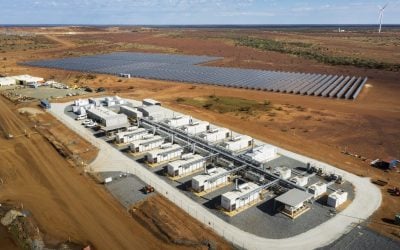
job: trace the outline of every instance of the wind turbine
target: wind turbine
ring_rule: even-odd
[[[379,31],[377,32],[381,33],[382,25],[383,16],[385,8],[388,6],[389,2],[387,3],[383,6],[384,7],[378,6],[379,10]]]

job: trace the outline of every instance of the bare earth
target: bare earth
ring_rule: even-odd
[[[261,51],[245,47],[235,47],[230,39],[214,38],[209,34],[226,35],[221,31],[192,31],[178,32],[171,30],[128,32],[124,29],[108,30],[74,30],[78,35],[64,35],[61,29],[46,30],[46,37],[59,44],[51,48],[28,51],[17,51],[2,53],[8,59],[0,62],[1,71],[10,74],[25,73],[46,77],[54,76],[57,80],[72,84],[87,85],[94,87],[106,87],[109,93],[138,99],[148,97],[160,100],[168,107],[253,136],[279,146],[313,157],[362,176],[369,176],[389,181],[389,186],[400,185],[400,174],[396,172],[387,172],[369,167],[369,160],[390,156],[400,158],[400,103],[399,72],[326,65],[314,61],[275,52]],[[356,101],[350,101],[217,87],[139,79],[120,79],[107,75],[98,75],[94,80],[77,80],[76,76],[84,74],[79,72],[34,68],[17,65],[17,62],[42,58],[62,57],[105,52],[114,50],[129,51],[169,52],[202,55],[223,56],[224,60],[211,63],[216,66],[225,66],[307,72],[360,75],[368,76],[370,81]],[[76,181],[92,192],[78,192],[80,196],[88,195],[92,197],[70,198],[66,204],[73,204],[63,206],[54,201],[40,205],[32,199],[29,205],[40,207],[32,213],[35,215],[44,209],[66,211],[65,221],[70,227],[60,228],[54,220],[37,219],[50,232],[50,228],[58,228],[58,237],[65,239],[67,232],[76,239],[82,241],[100,238],[101,244],[107,239],[114,243],[121,240],[118,244],[127,244],[128,238],[118,237],[124,233],[115,235],[115,239],[97,237],[87,229],[87,224],[74,220],[83,205],[88,212],[92,203],[99,205],[94,199],[104,200],[113,205],[106,209],[118,211],[120,217],[128,216],[110,196],[81,176],[70,174],[61,178],[67,182]],[[384,61],[395,63],[399,63],[398,44],[399,33],[394,32],[387,35],[387,45],[379,45],[382,39],[372,35],[357,33],[345,35],[296,33],[248,31],[253,34],[262,37],[296,40],[319,43],[343,55],[357,53],[364,57],[376,58],[375,51],[379,46],[384,47]],[[208,95],[231,96],[251,99],[260,101],[269,100],[274,107],[270,112],[260,113],[254,116],[238,113],[221,114],[204,109],[176,103],[177,97],[190,98],[203,97]],[[388,194],[386,188],[382,188],[383,202],[381,207],[370,220],[370,227],[387,235],[399,234],[400,229],[387,222],[399,211],[400,199]],[[8,184],[14,187],[8,197],[26,203],[30,196],[25,194],[30,182],[39,186],[46,185],[46,181],[39,185],[37,180],[25,177],[27,182],[24,186],[18,185],[26,180],[13,181]],[[48,151],[57,155],[56,151],[49,145],[33,148],[34,143],[27,145],[25,136],[13,141],[6,141],[17,147],[32,147],[36,158],[36,154],[48,155]],[[24,125],[19,122],[12,122],[3,118],[13,114],[2,109],[0,124],[22,132]],[[141,226],[136,226],[142,235],[136,243],[140,245],[145,237],[155,237]],[[365,161],[340,153],[345,150],[369,159]],[[42,164],[37,163],[39,167],[33,172],[24,173],[29,176],[42,175]],[[105,213],[87,216],[88,222],[101,223],[94,219]],[[131,232],[134,222],[125,222],[127,232]],[[160,247],[160,240],[152,240],[150,247]],[[58,172],[50,169],[53,173],[44,179],[57,177]],[[17,150],[12,146],[7,146],[2,152]],[[23,161],[31,158],[27,154],[25,159],[11,157],[13,161],[17,159]],[[60,190],[50,189],[58,194],[64,194],[62,186]],[[50,194],[47,198],[59,200],[59,196]],[[78,238],[84,230],[87,237]],[[39,140],[40,136],[32,136],[31,140]],[[65,163],[61,163],[68,171],[72,171]],[[4,158],[8,156],[2,153],[0,157]],[[86,229],[76,229],[77,225]],[[43,122],[50,118],[42,117]],[[85,202],[90,198],[92,202]]]

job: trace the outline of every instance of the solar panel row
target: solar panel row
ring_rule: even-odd
[[[368,79],[359,77],[299,73],[291,72],[272,71],[218,67],[201,66],[196,64],[204,63],[220,59],[219,57],[174,55],[159,54],[119,52],[121,53],[116,53],[101,55],[51,60],[27,62],[26,65],[42,67],[98,73],[114,74],[119,75],[120,73],[129,74],[134,77],[183,82],[211,84],[221,86],[269,91],[336,98],[355,99],[359,94]]]

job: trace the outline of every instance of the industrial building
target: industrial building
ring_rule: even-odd
[[[308,183],[308,179],[310,179],[306,176],[295,176],[292,178],[290,178],[290,181],[299,186],[303,187],[307,185]]]
[[[168,143],[164,143],[158,148],[148,151],[145,156],[145,161],[146,161],[151,164],[152,164],[169,161],[180,157],[184,150],[180,145]]]
[[[0,87],[7,86],[15,85],[16,83],[16,82],[15,78],[11,77],[0,77]]]
[[[253,140],[251,137],[244,135],[240,135],[238,136],[232,137],[228,140],[220,144],[220,146],[224,148],[229,151],[234,152],[241,151],[245,149],[247,149],[252,146],[253,142]]]
[[[228,129],[224,128],[211,128],[211,129],[199,135],[200,138],[208,142],[209,143],[215,143],[220,142],[226,139],[230,136],[230,132]]]
[[[192,119],[192,122],[182,127],[182,130],[186,132],[186,133],[190,135],[194,135],[208,131],[210,129],[210,125],[208,122],[202,121],[196,121]]]
[[[165,123],[169,126],[173,128],[177,128],[182,126],[187,125],[191,123],[192,118],[188,116],[184,116],[179,115],[172,117],[173,118],[167,120]]]
[[[248,182],[237,186],[234,190],[221,195],[221,207],[228,211],[232,211],[237,210],[253,202],[255,202],[259,200],[261,191],[260,186],[252,182]]]
[[[16,84],[21,85],[27,85],[32,84],[43,83],[44,81],[44,79],[40,77],[36,77],[28,75],[17,75],[19,76],[15,76],[11,77],[14,78],[16,82]]]
[[[287,167],[283,166],[279,167],[277,167],[273,172],[274,175],[278,176],[283,179],[286,180],[290,178],[291,176],[291,169]]]
[[[284,205],[284,208],[280,211],[284,214],[292,218],[295,218],[299,216],[308,210],[309,210],[309,207],[304,204],[306,202],[312,199],[313,195],[311,194],[298,189],[291,189],[285,193],[280,196],[276,198],[274,202],[279,202]]]
[[[108,107],[118,105],[122,105],[126,103],[127,102],[123,99],[117,96],[113,96],[115,97],[106,97],[104,100],[105,105]]]
[[[308,187],[308,192],[312,194],[313,194],[314,198],[318,198],[319,197],[327,192],[327,184],[322,182],[318,182],[314,184],[313,184]]]
[[[88,109],[87,112],[88,117],[92,119],[97,122],[103,126],[103,130],[109,131],[111,130],[115,130],[128,127],[129,123],[126,115],[124,114],[118,114],[106,108],[102,107],[95,107],[97,108]]]
[[[347,201],[348,195],[348,193],[342,190],[338,190],[328,195],[327,204],[329,206],[336,208],[340,206]]]
[[[259,147],[254,147],[250,152],[245,154],[245,156],[249,157],[251,159],[260,163],[264,163],[269,161],[277,157],[277,148],[273,146],[264,144],[265,145],[257,146]]]
[[[172,177],[180,176],[189,174],[194,172],[205,167],[206,162],[206,158],[203,157],[203,156],[191,153],[187,153],[189,154],[183,154],[179,160],[174,161],[170,162],[167,166],[167,170],[168,174]]]
[[[135,153],[148,151],[159,147],[164,143],[164,138],[161,137],[161,136],[150,134],[144,135],[141,139],[132,141],[129,146],[131,152]]]
[[[141,118],[143,117],[143,113],[141,112],[136,108],[131,107],[127,106],[121,106],[120,109],[120,113],[127,115],[130,118],[136,119],[137,118]]]
[[[87,110],[90,109],[94,108],[96,105],[95,103],[91,103],[88,99],[77,99],[79,100],[75,100],[72,106],[72,110],[75,114],[80,115],[85,115]]]
[[[147,99],[143,99],[142,104],[143,102],[143,105],[151,106],[152,105],[156,105],[161,106],[161,103],[158,101],[152,99],[146,98]]]
[[[148,118],[154,121],[160,121],[166,119],[168,119],[174,117],[174,112],[171,111],[158,105],[153,105],[149,106],[144,106],[136,108],[144,115],[142,116]]]
[[[136,140],[141,139],[145,136],[148,135],[148,131],[146,129],[142,128],[132,127],[135,129],[131,129],[127,131],[117,133],[116,136],[116,143],[126,144]]]
[[[226,169],[222,168],[213,168],[205,171],[205,173],[193,177],[191,182],[191,186],[194,191],[199,192],[208,191],[216,188],[228,182],[228,179],[229,173]]]

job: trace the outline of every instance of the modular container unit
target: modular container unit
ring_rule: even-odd
[[[327,185],[325,183],[320,182],[313,184],[308,187],[308,192],[314,195],[314,198],[316,198],[326,193],[327,191]]]
[[[120,113],[127,115],[130,118],[141,118],[143,117],[143,113],[136,108],[134,108],[127,106],[121,106],[120,109]]]
[[[161,137],[161,136],[149,134],[150,135],[143,136],[142,139],[136,140],[131,142],[130,146],[130,150],[135,153],[148,151],[159,147],[164,143],[164,138]]]
[[[182,128],[185,132],[191,135],[193,135],[205,132],[210,129],[210,125],[208,122],[202,121],[193,121],[193,122],[187,125]]]
[[[92,108],[87,110],[88,117],[94,120],[103,126],[112,128],[127,127],[129,124],[127,117],[125,114],[118,114],[106,108],[102,107],[95,107],[97,108]]]
[[[328,195],[327,204],[329,206],[336,208],[343,204],[343,203],[347,201],[348,193],[342,190],[338,190]]]
[[[287,167],[277,167],[273,172],[273,174],[280,177],[281,178],[286,180],[290,178],[291,176],[291,169]]]
[[[193,177],[191,183],[192,189],[198,192],[209,191],[207,190],[213,189],[227,182],[228,182],[228,180],[229,172],[223,168],[214,168],[206,171],[206,173]]]
[[[230,132],[228,129],[224,128],[215,128],[210,130],[209,130],[199,135],[200,138],[208,142],[209,143],[214,143],[219,142],[224,140],[230,136]]]
[[[16,80],[12,77],[0,77],[0,86],[7,86],[14,85],[16,84]]]
[[[253,140],[251,137],[244,135],[240,136],[238,136],[231,138],[228,140],[222,143],[221,144],[222,147],[229,151],[234,152],[246,149],[252,146]]]
[[[295,184],[302,187],[306,186],[308,183],[308,177],[306,176],[296,176],[292,178],[291,177],[290,181]]]
[[[138,110],[143,113],[143,117],[147,117],[152,120],[156,121],[160,121],[165,119],[169,119],[173,117],[174,116],[174,112],[170,110],[157,105],[153,105],[151,106],[146,106],[138,107]]]
[[[171,127],[174,128],[180,127],[183,126],[190,124],[190,123],[192,119],[188,116],[176,116],[166,121],[166,124]]]
[[[233,211],[238,209],[252,202],[257,201],[260,197],[261,190],[259,186],[257,184],[250,182],[238,186],[238,189],[231,191],[221,195],[221,205],[225,210],[229,211]]]
[[[142,103],[144,104],[142,105],[146,105],[149,106],[154,105],[161,106],[161,103],[158,101],[151,99],[146,98],[148,99],[143,99]]]
[[[168,143],[163,143],[159,148],[148,151],[145,156],[145,160],[149,163],[151,164],[163,162],[171,160],[180,157],[184,150],[180,145]]]
[[[90,104],[88,103],[90,103],[88,99],[76,99],[78,100],[74,100],[74,104],[72,105],[77,106],[85,106]]]
[[[263,146],[256,147],[250,152],[246,154],[245,155],[253,160],[258,161],[256,162],[264,163],[277,157],[277,148],[273,146],[269,145],[261,145]]]
[[[181,159],[174,161],[169,163],[167,167],[168,174],[173,177],[175,176],[179,176],[188,174],[200,169],[204,168],[206,163],[206,159],[200,155],[189,153],[190,154],[185,154],[181,156]]]
[[[148,134],[148,132],[146,129],[142,128],[137,128],[136,130],[130,131],[121,132],[116,134],[116,142],[119,143],[129,143],[135,140],[141,139],[144,136]]]

